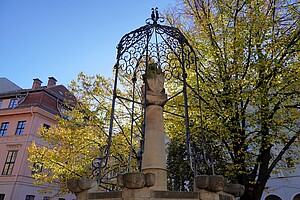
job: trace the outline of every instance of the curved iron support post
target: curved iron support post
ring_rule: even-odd
[[[114,67],[115,67],[116,70],[115,77],[114,85],[113,94],[112,104],[110,121],[109,132],[107,142],[107,146],[105,150],[106,152],[101,151],[101,153],[100,157],[94,159],[93,162],[99,162],[99,165],[97,166],[93,165],[94,169],[94,173],[96,173],[97,170],[98,172],[97,177],[98,175],[97,181],[100,186],[102,178],[101,175],[101,170],[106,167],[109,159],[110,151],[113,129],[113,124],[115,107],[115,103],[117,96],[117,92],[116,94],[117,89],[118,71],[118,63],[116,63]]]
[[[116,66],[115,64],[116,69],[115,76],[114,86],[113,93],[112,105],[111,112],[110,124],[109,131],[108,144],[107,155],[105,163],[105,167],[107,165],[108,159],[110,152],[111,140],[113,129],[114,112],[115,110],[115,103],[117,96],[117,91],[118,71],[119,63],[117,62]]]
[[[106,150],[107,146],[105,146],[101,148],[99,157],[96,158],[92,160],[93,174],[96,178],[97,176],[96,180],[97,178],[97,182],[100,186],[102,178],[101,176],[101,174],[102,176],[101,171],[104,166],[103,163],[105,159],[105,156],[103,155]]]
[[[191,169],[192,169],[194,173],[194,178],[197,174],[197,170],[195,164],[195,160],[194,151],[192,147],[191,146],[191,139],[190,128],[190,124],[188,108],[188,104],[187,89],[187,75],[185,67],[185,61],[184,48],[182,43],[181,52],[181,58],[182,62],[181,65],[183,73],[182,75],[183,83],[183,97],[184,95],[185,118],[186,137],[187,152],[190,158],[191,160],[192,158]]]
[[[144,150],[144,146],[145,132],[145,128],[146,110],[147,104],[146,99],[148,88],[147,81],[146,83],[148,70],[149,58],[149,50],[148,52],[150,37],[150,31],[147,31],[146,40],[146,47],[145,45],[146,53],[145,70],[145,77],[144,84],[145,90],[144,88],[143,104],[143,117],[142,132],[142,136],[141,151],[141,157],[140,168],[139,168],[141,172],[142,161],[142,158]]]
[[[131,119],[130,136],[130,151],[128,163],[128,167],[127,171],[130,172],[131,172],[131,162],[133,150],[132,143],[133,145],[133,131],[134,121],[135,105],[135,87],[137,79],[136,77],[136,73],[135,71],[132,79],[133,88],[132,86],[132,94],[133,98],[132,101],[132,105],[131,110],[132,108]]]

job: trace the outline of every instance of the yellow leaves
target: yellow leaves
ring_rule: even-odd
[[[201,107],[201,115],[197,102],[194,98],[189,99],[189,110],[190,118],[196,126],[191,128],[192,139],[200,146],[202,141],[198,138],[203,134],[207,140],[223,142],[221,153],[225,152],[217,163],[220,163],[225,160],[229,163],[226,167],[227,175],[238,176],[254,169],[255,164],[259,166],[263,163],[267,165],[271,162],[270,158],[257,162],[258,156],[261,152],[270,150],[270,154],[276,154],[275,146],[284,146],[291,137],[293,133],[299,130],[300,111],[297,107],[300,98],[299,81],[300,77],[299,46],[299,42],[294,42],[298,27],[291,25],[299,19],[286,6],[282,1],[276,2],[276,7],[272,6],[266,1],[261,0],[244,2],[243,6],[240,10],[236,10],[236,1],[221,1],[210,1],[211,5],[206,5],[207,1],[184,0],[186,6],[181,8],[190,15],[182,15],[186,21],[191,23],[190,29],[184,33],[190,40],[199,57],[199,73],[201,77],[200,85]],[[184,123],[175,117],[168,117],[166,127],[171,139],[178,139],[184,143]],[[179,113],[182,109],[179,98],[171,102],[172,111]],[[188,81],[193,88],[197,88],[195,75],[188,73]],[[176,91],[173,87],[167,91]],[[218,148],[212,145],[213,150]]]
[[[258,182],[254,181],[249,181],[250,186],[251,185],[254,185]]]
[[[67,191],[65,182],[69,178],[81,176],[88,177],[91,175],[91,160],[100,155],[99,149],[106,144],[107,137],[104,133],[106,125],[105,113],[109,108],[110,104],[108,104],[105,96],[102,96],[110,93],[110,89],[111,83],[106,79],[99,76],[89,77],[81,73],[78,77],[79,83],[73,82],[71,83],[72,91],[75,92],[80,102],[71,110],[67,110],[64,114],[67,118],[57,118],[57,125],[53,125],[48,129],[41,127],[38,133],[42,141],[32,143],[28,149],[29,153],[29,157],[28,159],[34,166],[34,163],[42,163],[43,167],[43,171],[33,175],[37,184],[43,184],[47,183],[56,185],[59,184],[61,192]],[[97,102],[103,107],[106,107],[106,109],[97,110],[97,106],[93,103]],[[89,109],[93,107],[93,111]]]
[[[242,169],[242,165],[240,164],[230,164],[226,166],[227,171],[240,171]]]
[[[60,187],[61,192],[67,192],[66,180],[73,177],[90,177],[92,174],[92,160],[106,152],[101,150],[106,149],[108,137],[107,133],[109,121],[112,91],[111,90],[112,81],[99,75],[90,77],[80,73],[78,76],[78,82],[73,81],[70,86],[72,90],[76,95],[78,104],[70,110],[66,110],[64,113],[65,118],[61,118],[57,117],[57,125],[54,125],[47,129],[41,127],[38,133],[42,141],[37,142],[33,142],[29,149],[29,160],[32,164],[39,163],[43,163],[43,171],[33,175],[37,184],[50,184]],[[127,119],[119,122],[126,127],[113,135],[112,142],[109,166],[103,169],[103,174],[108,174],[111,170],[116,170],[122,173],[124,169],[126,170],[129,153],[129,132]],[[129,117],[122,113],[118,113],[118,117]],[[132,167],[136,167],[135,159],[132,159]],[[138,145],[138,141],[134,141],[133,147],[136,148]]]

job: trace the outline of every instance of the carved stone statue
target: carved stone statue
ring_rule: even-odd
[[[165,79],[164,74],[161,69],[157,65],[157,63],[151,62],[153,63],[149,63],[147,73],[142,76],[146,85],[147,83],[146,100],[147,105],[158,105],[162,106],[166,103],[167,95],[165,94],[164,83]],[[142,91],[143,91],[143,95],[145,95],[145,86],[143,86]]]

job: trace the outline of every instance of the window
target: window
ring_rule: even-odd
[[[269,195],[264,199],[267,200],[282,200],[279,196],[275,195]]]
[[[18,104],[18,100],[16,99],[11,99],[10,101],[9,108],[15,108]]]
[[[0,100],[0,109],[2,105],[2,100]],[[0,199],[1,200],[1,197]]]
[[[295,196],[294,196],[293,200],[300,200],[300,193],[298,194]],[[1,200],[1,197],[0,199]]]
[[[2,175],[11,175],[13,170],[14,165],[16,160],[17,152],[17,150],[12,150],[14,151],[8,151],[8,152],[4,166],[2,173]]]
[[[20,135],[24,132],[25,124],[26,126],[26,121],[19,121],[18,124],[15,135]]]
[[[34,200],[35,196],[33,195],[26,195],[26,196],[25,200]]]
[[[57,200],[65,200],[65,198],[60,198]]]
[[[1,124],[0,132],[0,136],[5,136],[8,128],[9,122],[5,122]]]
[[[37,162],[33,164],[33,167],[31,173],[32,175],[37,174],[42,172],[43,164],[38,162]]]
[[[4,200],[5,194],[0,194],[0,200]]]
[[[44,199],[42,200],[50,200],[50,197],[46,196],[42,198]]]
[[[50,125],[44,123],[43,126],[45,129],[49,129],[50,127]]]

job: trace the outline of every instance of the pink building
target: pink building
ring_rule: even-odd
[[[46,200],[51,199],[52,194],[39,194],[38,190],[48,186],[38,186],[34,185],[31,176],[32,171],[27,167],[31,164],[27,161],[28,155],[27,149],[33,140],[38,144],[43,145],[36,134],[40,126],[48,127],[56,123],[54,115],[60,115],[62,109],[64,109],[64,102],[72,97],[66,87],[62,85],[56,85],[56,78],[49,77],[47,86],[42,86],[42,81],[38,79],[33,79],[33,84],[31,89],[22,89],[7,79],[5,78],[0,78],[0,154],[0,200]],[[53,199],[64,200],[70,200],[75,199],[75,195],[66,195],[68,196]]]

